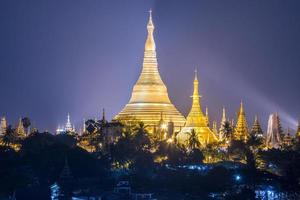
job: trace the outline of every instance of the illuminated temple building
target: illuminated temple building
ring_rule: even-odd
[[[147,25],[148,35],[146,40],[145,47],[142,71],[133,89],[129,103],[127,104],[119,114],[114,117],[115,120],[124,121],[143,121],[147,125],[150,132],[155,132],[159,123],[161,119],[161,113],[163,116],[163,120],[167,123],[172,122],[174,125],[174,131],[179,131],[181,126],[182,128],[185,123],[185,118],[176,108],[171,102],[168,95],[167,89],[159,74],[156,53],[156,47],[153,35],[154,29],[154,25],[152,20],[151,11],[150,12],[149,21]]]
[[[3,117],[1,118],[0,127],[0,135],[4,135],[6,132],[7,126],[7,122],[5,117]]]
[[[67,121],[65,125],[66,126],[58,126],[57,131],[56,129],[56,134],[67,133],[72,133],[76,132],[75,126],[73,125],[72,127],[72,124],[70,120],[70,116],[68,113],[67,117]]]
[[[194,88],[193,95],[191,96],[192,98],[192,107],[187,117],[187,120],[185,125],[178,135],[177,136],[177,141],[182,144],[186,144],[189,137],[191,131],[195,129],[197,136],[200,143],[205,146],[207,144],[212,143],[217,141],[217,139],[215,135],[209,127],[208,124],[208,117],[204,115],[201,109],[200,100],[201,96],[199,94],[199,84],[197,76],[197,74],[195,71]]]
[[[255,116],[254,122],[251,130],[251,134],[259,138],[263,138],[263,132],[261,127],[257,116]]]
[[[242,140],[246,141],[247,140],[249,136],[249,132],[247,123],[244,108],[243,104],[241,101],[240,108],[238,114],[237,122],[236,126],[234,130],[234,139],[238,140]]]

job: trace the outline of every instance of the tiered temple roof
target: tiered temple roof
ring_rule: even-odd
[[[247,123],[244,109],[243,104],[241,101],[239,112],[238,115],[237,123],[234,132],[234,139],[239,140],[247,140],[247,139],[249,136],[249,132]]]
[[[263,137],[263,132],[261,127],[257,116],[255,116],[255,119],[251,130],[251,134],[252,134],[258,137]]]

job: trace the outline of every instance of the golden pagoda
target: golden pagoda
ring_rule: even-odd
[[[197,72],[195,70],[195,77],[193,85],[194,85],[194,89],[192,97],[192,107],[189,114],[188,113],[186,124],[177,136],[177,141],[182,144],[186,144],[189,138],[190,132],[194,129],[198,137],[198,139],[201,144],[201,145],[205,146],[209,143],[217,142],[217,138],[209,127],[207,122],[207,116],[205,116],[202,112],[200,104],[200,100],[201,96],[199,94],[199,84],[197,76]]]
[[[234,139],[238,140],[242,140],[246,141],[249,136],[249,132],[248,127],[244,110],[243,103],[241,102],[240,106],[240,110],[239,110],[237,122],[236,126],[234,130]]]
[[[184,116],[179,112],[171,102],[168,95],[167,89],[161,78],[158,70],[158,66],[156,54],[156,47],[153,35],[154,29],[154,25],[152,19],[151,10],[150,12],[149,21],[147,25],[148,35],[146,40],[145,47],[142,71],[133,89],[129,103],[127,104],[119,114],[114,117],[115,120],[124,121],[143,121],[145,125],[148,125],[148,127],[153,128],[152,133],[158,125],[161,118],[161,112],[164,116],[164,120],[167,123],[171,121],[174,123],[174,131],[179,131],[180,127],[184,126],[185,120]]]

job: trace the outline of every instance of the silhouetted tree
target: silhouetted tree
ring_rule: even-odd
[[[198,140],[198,136],[195,130],[193,128],[190,133],[188,133],[189,136],[187,142],[187,147],[192,150],[192,149],[199,148],[201,144],[200,143],[199,138]]]
[[[28,117],[24,117],[23,119],[22,117],[22,122],[25,129],[26,131],[27,136],[29,133],[29,127],[31,126],[31,122],[29,118]]]
[[[203,163],[204,157],[204,156],[201,150],[199,149],[191,149],[193,150],[189,153],[188,157],[188,161],[191,163],[195,164],[199,164]]]
[[[15,130],[13,129],[11,125],[9,125],[6,130],[6,131],[2,137],[2,141],[4,145],[5,146],[7,147],[11,145],[12,144],[14,144],[17,140],[17,138],[15,134]]]

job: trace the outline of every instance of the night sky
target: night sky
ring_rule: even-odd
[[[83,119],[100,117],[102,108],[106,108],[107,118],[110,119],[121,110],[129,100],[132,88],[141,70],[148,15],[148,10],[152,8],[155,27],[155,37],[160,73],[168,89],[170,98],[177,108],[186,116],[191,106],[192,85],[194,69],[198,69],[203,110],[208,106],[211,119],[220,121],[222,105],[226,107],[230,118],[235,117],[240,101],[244,102],[248,123],[251,127],[256,113],[265,130],[270,112],[279,112],[284,128],[290,127],[295,130],[300,113],[300,66],[300,1],[292,0],[271,0],[233,1],[213,0],[201,1],[147,0],[125,1],[67,0],[30,1],[0,0],[0,99],[0,115],[5,115],[9,123],[15,125],[20,116],[29,116],[40,130],[55,130],[58,124],[65,123],[68,111],[77,129],[81,126]]]

